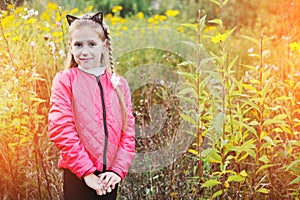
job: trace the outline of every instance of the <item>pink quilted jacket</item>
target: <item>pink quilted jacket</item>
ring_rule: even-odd
[[[121,77],[119,87],[124,97],[128,112],[128,120],[126,129],[122,132],[123,118],[123,111],[117,94],[110,81],[112,74],[107,71],[100,78],[82,71],[77,68],[72,68],[58,73],[53,80],[52,93],[50,100],[50,108],[48,126],[49,124],[49,136],[51,141],[53,141],[60,151],[60,157],[58,167],[68,169],[80,178],[87,174],[97,171],[110,170],[116,172],[123,180],[127,173],[135,154],[134,123],[134,118],[132,114],[132,109],[130,92],[127,81]]]

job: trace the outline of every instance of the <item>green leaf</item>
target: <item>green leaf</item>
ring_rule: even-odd
[[[270,163],[270,161],[267,155],[264,155],[260,157],[259,160],[265,163],[265,164]]]
[[[275,146],[276,145],[272,139],[272,138],[268,136],[264,136],[263,139],[269,143],[271,145]]]
[[[222,159],[220,155],[217,153],[212,154],[209,158],[210,162],[221,163],[222,163]]]
[[[242,176],[238,174],[236,175],[232,175],[228,177],[227,182],[233,182],[231,181],[238,182],[243,182],[244,181],[246,177]]]
[[[199,156],[199,152],[198,151],[193,149],[189,149],[188,152],[192,153],[194,155]]]
[[[197,81],[196,78],[195,74],[189,73],[190,72],[177,71],[176,73],[185,77],[189,78],[193,81],[196,82]],[[195,86],[195,84],[189,84],[187,85],[194,86]],[[187,84],[186,82],[185,84]]]
[[[191,96],[191,95],[195,97],[196,96],[197,96],[196,92],[193,88],[189,87],[190,88],[185,88],[177,93],[177,95],[184,96],[186,95]]]
[[[240,173],[241,176],[246,177],[248,176],[247,172],[244,170],[243,169]]]
[[[259,106],[252,102],[252,101],[240,99],[242,100],[239,100],[247,104],[259,112],[260,112],[260,110]]]
[[[256,172],[257,173],[263,170],[277,165],[278,164],[264,164],[266,165],[262,165]]]
[[[287,118],[288,117],[287,114],[279,114],[275,116],[274,119],[281,120],[283,120]]]
[[[298,176],[298,177],[294,179],[294,180],[289,183],[289,185],[296,184],[300,183],[300,176]]]
[[[256,129],[251,126],[250,126],[247,124],[242,122],[238,122],[238,124],[239,124],[255,135],[257,135],[257,133]]]
[[[246,152],[251,156],[251,157],[255,159],[256,158],[256,154],[254,150],[250,149]]]
[[[213,148],[208,148],[210,149],[207,149],[203,151],[202,150],[202,154],[201,152],[202,157],[206,157],[208,158],[210,162],[221,163],[222,161],[222,159],[217,150]]]
[[[203,28],[205,26],[206,16],[205,14],[200,20],[200,27]]]
[[[210,57],[208,58],[201,59],[200,63],[200,67],[201,67],[206,64],[216,59],[212,57]]]
[[[194,125],[195,126],[197,126],[197,122],[190,116],[182,113],[180,113],[180,115],[182,118],[183,119],[188,122]]]
[[[229,1],[230,0],[226,0],[222,2],[222,6],[225,6]]]
[[[240,36],[258,45],[259,47],[260,45],[260,44],[259,40],[255,39],[255,38],[244,35]]]
[[[178,65],[180,66],[193,65],[193,66],[197,63],[190,61],[186,61],[182,62]]]
[[[219,25],[221,28],[223,25],[222,20],[218,19],[215,19],[207,21],[210,23],[213,23]]]
[[[220,112],[219,112],[215,118],[214,117],[213,126],[214,128],[219,135],[222,133],[223,124],[225,119],[225,117],[224,113]]]
[[[236,56],[230,63],[228,66],[228,71],[230,71],[237,60],[239,56]]]
[[[204,183],[203,183],[202,187],[212,187],[220,184],[221,183],[217,180],[213,179],[211,180],[209,180]]]
[[[218,190],[220,191],[215,192],[212,197],[213,199],[221,195],[222,194],[222,190]]]
[[[39,103],[43,103],[47,101],[46,100],[38,98],[32,97],[31,96],[30,101],[35,101]]]
[[[210,1],[220,7],[221,7],[221,5],[219,1],[215,0],[208,0]]]
[[[263,79],[263,82],[267,82],[266,83],[263,89],[263,96],[266,96],[267,94],[270,90],[270,86],[271,86],[273,82],[273,78],[271,78],[265,81]]]
[[[186,45],[192,47],[196,52],[197,48],[197,44],[195,42],[187,41],[181,41],[181,43],[186,44]]]
[[[265,188],[261,188],[258,190],[256,191],[264,194],[268,194],[269,192],[269,190]]]
[[[197,31],[197,25],[196,24],[184,23],[185,24],[180,24],[180,25],[190,28],[195,31]]]
[[[290,170],[292,168],[300,162],[300,159],[293,161],[286,169],[286,170]]]

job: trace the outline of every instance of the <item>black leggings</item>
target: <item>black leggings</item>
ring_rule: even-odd
[[[112,192],[101,196],[97,195],[96,191],[89,187],[85,184],[84,180],[80,180],[78,177],[68,170],[64,169],[64,183],[63,187],[64,191],[64,200],[116,200],[117,195],[118,185],[116,185],[116,186]]]

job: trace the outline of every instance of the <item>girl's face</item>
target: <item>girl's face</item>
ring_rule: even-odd
[[[70,50],[74,58],[75,62],[83,68],[85,69],[89,69],[97,67],[101,66],[100,65],[101,57],[103,53],[104,53],[106,49],[105,42],[101,40],[98,33],[93,29],[87,26],[84,26],[86,27],[76,29],[71,33],[70,37],[71,39],[69,44],[70,46]]]

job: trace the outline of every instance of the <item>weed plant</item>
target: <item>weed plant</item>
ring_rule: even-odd
[[[276,10],[276,16],[258,16],[256,20],[248,23],[249,27],[227,22],[227,12],[235,5],[233,0],[210,0],[205,3],[217,11],[212,15],[202,10],[193,19],[181,24],[179,10],[170,10],[147,17],[140,11],[125,19],[121,13],[123,6],[115,5],[105,19],[111,28],[118,73],[128,77],[131,88],[135,88],[132,94],[134,113],[139,130],[154,130],[161,120],[165,122],[151,137],[137,137],[137,153],[163,150],[164,145],[175,143],[179,148],[190,135],[193,139],[187,146],[187,150],[179,155],[169,154],[173,161],[169,164],[159,166],[151,165],[155,160],[145,163],[150,169],[139,172],[130,172],[119,188],[119,199],[299,199],[300,176],[299,105],[299,59],[300,45],[297,9],[300,5],[297,1],[277,1],[277,5],[282,5],[282,10]],[[66,14],[79,15],[93,10],[92,5],[82,5],[85,9],[67,8],[49,2],[43,11],[38,11],[25,6],[21,7],[8,6],[6,11],[1,11],[0,22],[1,65],[0,114],[0,199],[62,199],[62,172],[57,168],[58,150],[48,139],[47,126],[47,117],[51,84],[54,75],[59,71],[64,69],[64,61],[68,50]],[[184,138],[177,138],[181,123],[188,123],[188,129],[193,128]],[[172,30],[174,34],[164,43],[168,34],[162,35],[154,33],[166,33],[166,30]],[[187,57],[182,50],[192,49]],[[177,48],[176,42],[180,43],[185,48]],[[136,88],[138,82],[148,83]],[[165,113],[154,109],[163,107]],[[176,85],[168,80],[178,80]],[[138,71],[130,74],[132,68]],[[265,6],[273,12],[273,7]],[[176,41],[177,36],[182,41]],[[158,44],[153,39],[158,38]],[[179,75],[183,79],[176,79]]]

